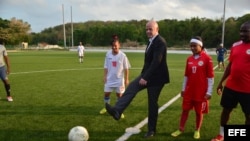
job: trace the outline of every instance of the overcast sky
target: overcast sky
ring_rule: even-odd
[[[30,24],[33,32],[39,32],[46,28],[52,27],[63,24],[63,5],[64,7],[64,19],[65,23],[71,23],[71,6],[72,8],[72,16],[73,22],[85,22],[90,20],[113,21],[122,21],[135,20],[150,19],[154,18],[155,20],[170,19],[185,20],[194,17],[215,19],[219,19],[223,16],[224,0],[0,0],[0,17],[9,20],[14,17]],[[226,18],[231,17],[240,17],[246,14],[250,13],[250,0],[226,0]]]

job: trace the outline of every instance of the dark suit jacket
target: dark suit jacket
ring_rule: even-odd
[[[146,80],[147,82],[147,86],[157,85],[162,84],[168,83],[170,82],[169,77],[169,72],[166,59],[167,59],[167,47],[165,39],[159,35],[157,35],[152,42],[148,50],[146,51],[145,52],[144,65],[141,74],[142,78]]]

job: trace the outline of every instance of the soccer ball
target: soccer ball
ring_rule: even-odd
[[[89,137],[89,136],[88,132],[86,128],[82,126],[76,126],[72,128],[69,132],[68,137],[69,141],[88,141]]]

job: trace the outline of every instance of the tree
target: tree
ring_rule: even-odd
[[[6,42],[6,43],[14,45],[24,41],[24,42],[28,42],[29,40],[29,39],[28,35],[30,30],[30,25],[26,22],[21,21],[23,20],[19,20],[15,18],[13,18],[9,21],[8,21],[0,19],[1,22],[0,23],[1,26],[0,31],[0,38],[4,39]]]

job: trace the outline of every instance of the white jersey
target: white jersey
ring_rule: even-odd
[[[7,56],[7,52],[5,47],[4,46],[0,44],[0,67],[3,67],[5,64],[4,60],[4,56]]]
[[[77,50],[79,55],[79,56],[83,56],[84,55],[84,51],[85,49],[83,45],[79,45]]]
[[[112,54],[112,50],[111,50],[106,53],[106,56],[104,64],[104,68],[108,70],[107,75],[107,83],[106,81],[105,86],[110,87],[117,87],[124,86],[124,69],[129,69],[131,66],[127,57],[126,54],[121,51],[119,51],[119,53],[115,55]]]

